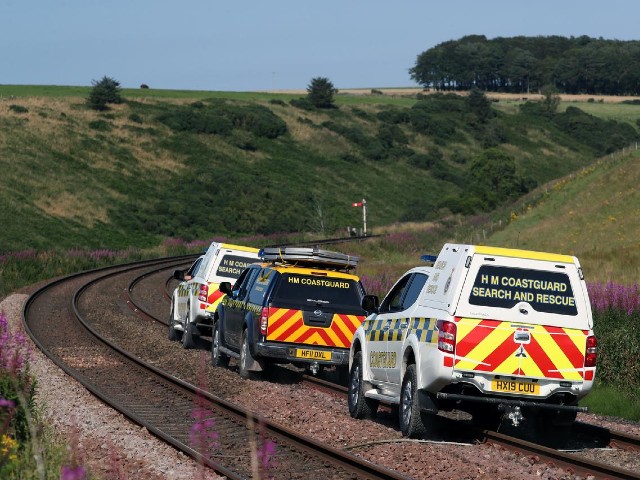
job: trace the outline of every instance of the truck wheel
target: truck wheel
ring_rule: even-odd
[[[348,384],[348,406],[350,415],[354,418],[360,419],[365,418],[375,418],[378,406],[378,401],[364,396],[362,357],[362,352],[359,351],[355,353]]]
[[[242,378],[250,378],[250,369],[254,363],[254,359],[251,354],[249,344],[248,334],[246,328],[242,334],[242,342],[240,351],[239,368],[239,373]]]
[[[194,329],[197,328],[190,321],[190,308],[188,304],[185,318],[184,331],[182,335],[182,345],[184,349],[191,349],[195,347]]]
[[[229,356],[225,354],[220,351],[220,338],[219,321],[214,321],[213,328],[212,340],[211,353],[211,361],[213,366],[220,366],[225,367],[229,365]]]
[[[175,322],[176,324],[175,318],[174,305],[172,300],[172,304],[170,313],[168,333],[168,339],[171,341],[179,341],[181,338],[181,332],[175,329]]]
[[[423,423],[422,418],[417,399],[417,376],[415,364],[408,365],[403,379],[400,399],[399,412],[399,422],[402,433],[405,437],[413,438],[421,436],[426,433],[426,429]]]

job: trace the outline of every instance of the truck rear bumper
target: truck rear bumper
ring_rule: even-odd
[[[584,407],[541,402],[538,401],[511,399],[491,397],[473,396],[449,393],[442,392],[438,392],[435,397],[440,400],[449,400],[489,404],[509,406],[516,406],[526,408],[543,409],[548,410],[563,411],[586,412],[588,409]]]
[[[324,348],[313,346],[299,345],[293,346],[259,342],[256,345],[256,357],[263,357],[290,363],[312,363],[316,362],[322,365],[347,365],[349,361],[349,349],[338,349]],[[324,359],[323,356],[328,354],[332,355],[329,360]],[[300,356],[301,351],[307,352],[306,356]]]

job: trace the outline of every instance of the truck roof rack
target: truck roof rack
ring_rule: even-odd
[[[260,251],[259,256],[264,260],[276,263],[289,264],[294,264],[298,266],[310,266],[336,270],[349,270],[355,268],[358,263],[358,257],[333,251],[323,250],[313,247],[265,247]]]

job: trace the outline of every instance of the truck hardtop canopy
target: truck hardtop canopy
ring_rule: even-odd
[[[564,303],[573,318],[580,317],[590,322],[591,314],[587,291],[578,259],[573,256],[525,250],[461,244],[445,244],[433,264],[425,295],[421,299],[421,304],[446,311],[450,314],[478,316],[484,318],[508,319],[513,320],[520,319],[519,312],[526,310],[530,313],[527,318],[532,321],[543,314],[541,309],[546,309],[544,316],[559,317],[548,322],[562,324],[567,317],[560,306]]]
[[[355,268],[358,263],[358,257],[333,251],[319,249],[316,247],[266,247],[260,251],[259,255],[264,261],[283,264],[289,264],[299,266],[308,266],[333,270],[342,270],[347,271]]]

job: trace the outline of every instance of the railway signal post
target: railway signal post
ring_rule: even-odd
[[[352,203],[353,208],[354,207],[362,207],[363,217],[363,236],[367,236],[366,211],[366,200],[363,198],[361,202],[356,202]]]

